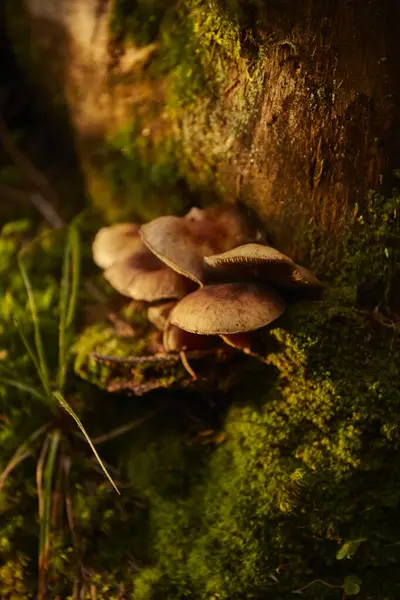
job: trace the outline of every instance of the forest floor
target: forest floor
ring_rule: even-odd
[[[46,115],[35,106],[11,57],[1,82],[0,171],[0,599],[4,600],[52,599],[91,600],[203,600],[286,599],[294,594],[309,598],[396,600],[400,594],[400,529],[398,523],[400,454],[399,233],[400,194],[371,193],[337,243],[337,259],[330,271],[322,269],[323,242],[309,256],[327,288],[322,300],[296,303],[264,333],[264,361],[235,353],[231,363],[207,363],[200,382],[190,382],[181,364],[164,364],[137,369],[125,360],[147,354],[155,341],[142,304],[130,304],[110,288],[93,262],[91,244],[96,231],[105,224],[128,216],[143,222],[166,212],[181,215],[199,200],[204,204],[220,200],[214,188],[207,195],[207,171],[194,194],[179,168],[175,146],[165,145],[156,160],[137,123],[121,134],[105,160],[117,187],[101,199],[88,192],[78,159],[68,144],[60,147],[60,132],[46,126]],[[81,428],[85,430],[101,456],[96,459]],[[116,357],[121,363],[95,359],[92,353]],[[128,140],[132,144],[126,156],[121,151]],[[164,389],[145,388],[161,384]]]

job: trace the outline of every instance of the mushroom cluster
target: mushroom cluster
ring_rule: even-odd
[[[239,211],[232,204],[204,209],[193,208],[184,217],[162,216],[140,227],[134,224],[124,223],[102,228],[93,241],[93,259],[103,269],[105,278],[120,293],[133,299],[150,303],[148,310],[148,318],[162,334],[164,352],[178,352],[216,347],[224,342],[251,355],[252,333],[266,326],[280,316],[285,311],[285,300],[296,292],[320,289],[322,285],[311,271],[296,264],[293,260],[272,247],[259,243]]]

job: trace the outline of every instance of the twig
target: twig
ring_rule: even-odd
[[[160,410],[154,410],[149,413],[143,417],[132,421],[114,429],[107,433],[92,439],[92,442],[97,445],[105,442],[115,438],[137,427],[160,412],[161,408]],[[84,437],[81,433],[80,437]]]
[[[164,353],[160,353],[152,355],[147,355],[135,357],[129,357],[123,358],[100,354],[95,352],[92,352],[88,355],[99,362],[125,365],[134,365],[146,363],[158,363],[167,365],[181,362],[181,357],[179,352]],[[218,359],[229,359],[229,354],[226,348],[217,348],[219,349],[195,350],[186,351],[186,355],[190,358],[196,360],[214,356]]]
[[[19,203],[26,204],[27,202],[33,205],[53,228],[58,229],[63,227],[64,223],[61,217],[57,213],[53,206],[38,193],[33,193],[13,188],[0,182],[0,194],[3,200],[13,203]]]
[[[4,184],[0,184],[0,194],[4,197],[17,202],[24,202],[29,201],[38,211],[49,224],[52,228],[59,229],[64,227],[66,223],[57,212],[54,205],[58,205],[59,201],[58,196],[50,184],[47,179],[19,149],[15,143],[5,123],[4,119],[0,116],[0,143],[28,182],[38,190],[32,193],[16,190]],[[92,282],[84,281],[85,290],[97,300],[103,303],[108,299]]]
[[[63,227],[64,223],[63,219],[59,216],[54,207],[42,196],[37,193],[33,193],[28,197],[33,205],[51,225],[53,228],[59,229]]]
[[[321,579],[315,579],[303,587],[293,591],[293,593],[296,593],[301,594],[302,592],[316,583],[320,583],[327,587],[334,589],[342,589],[344,585],[334,585],[327,582]]]
[[[9,131],[3,118],[0,115],[0,142],[4,149],[25,177],[27,181],[40,191],[43,196],[49,203],[57,205],[58,203],[58,199],[57,195],[49,183],[47,179],[18,148]]]

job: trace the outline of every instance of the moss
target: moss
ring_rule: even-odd
[[[310,250],[309,261],[320,275],[322,279],[332,279],[329,291],[330,296],[339,302],[353,305],[357,303],[372,309],[378,308],[386,313],[398,310],[397,293],[400,284],[398,266],[400,239],[398,228],[398,217],[400,205],[400,194],[396,188],[390,196],[385,196],[377,191],[370,191],[364,205],[355,209],[353,217],[336,240],[335,247],[327,246],[313,228],[309,229],[306,243]]]
[[[361,588],[373,597],[397,598],[400,584],[394,566],[400,558],[396,542],[400,533],[395,526],[400,499],[397,485],[400,433],[398,409],[400,399],[398,352],[394,350],[398,336],[391,330],[375,325],[367,318],[350,309],[342,309],[330,303],[292,309],[281,326],[271,331],[271,342],[279,343],[281,349],[270,354],[269,361],[275,370],[258,390],[257,399],[245,382],[235,393],[236,399],[225,420],[226,443],[196,454],[196,477],[185,482],[184,488],[175,486],[177,469],[189,459],[185,449],[168,452],[170,477],[165,471],[161,482],[148,480],[164,463],[163,457],[170,442],[159,436],[157,444],[146,448],[147,480],[144,488],[150,491],[150,529],[157,570],[139,574],[136,583],[144,598],[262,598],[267,592],[275,598],[287,598],[290,593],[319,578],[340,588],[348,575],[357,575],[362,581]],[[133,443],[130,475],[139,485],[143,482],[143,452]],[[345,542],[363,539],[352,559],[345,562],[336,559],[336,554]],[[309,598],[335,597],[331,588],[317,583],[308,588]]]
[[[161,136],[156,140],[147,134],[151,133],[138,119],[134,119],[127,127],[119,131],[96,155],[97,170],[101,175],[108,188],[103,200],[98,197],[93,200],[100,209],[105,209],[107,220],[114,221],[129,219],[145,222],[164,213],[172,214],[183,214],[190,206],[190,195],[179,165],[177,144],[172,135]],[[110,198],[118,200],[112,202]]]
[[[188,375],[180,361],[174,356],[170,358],[161,354],[158,360],[154,357],[158,334],[147,321],[145,309],[128,310],[127,319],[132,330],[130,335],[121,336],[111,324],[103,323],[97,323],[86,328],[81,334],[73,349],[75,357],[74,364],[75,373],[80,377],[108,391],[132,390],[139,395],[158,388],[168,388],[188,383]],[[94,357],[93,352],[106,358]],[[122,359],[128,359],[125,363]]]
[[[8,561],[0,567],[0,582],[1,586],[0,591],[0,596],[1,600],[28,600],[29,598],[33,598],[25,584],[26,576],[26,566],[29,562],[25,556],[19,556],[16,559]]]
[[[168,77],[168,88],[167,101],[169,109],[197,102],[198,95],[212,94],[223,79],[223,62],[229,60],[237,61],[241,55],[241,31],[240,22],[243,18],[239,3],[234,1],[227,4],[217,1],[189,0],[165,2],[157,0],[151,2],[122,0],[117,0],[110,24],[112,33],[121,43],[129,39],[136,44],[147,44],[157,40],[160,45],[158,56],[151,68],[151,74],[159,73]]]
[[[143,355],[149,353],[149,327],[144,315],[136,311],[131,317],[131,322],[136,326],[135,333],[124,338],[118,335],[111,323],[97,323],[86,328],[81,334],[73,349],[75,356],[75,372],[81,377],[95,383],[101,387],[106,388],[113,371],[113,367],[97,361],[89,355],[94,353],[117,358],[124,358]],[[134,377],[140,379],[141,375],[140,367]]]
[[[160,0],[116,0],[114,4],[113,11],[110,22],[110,28],[111,32],[116,39],[121,42],[128,40],[132,41],[139,45],[144,45],[153,42],[158,36],[161,23],[171,3],[160,2]]]

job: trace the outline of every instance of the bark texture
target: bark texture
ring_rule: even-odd
[[[180,109],[178,118],[165,118],[164,103],[168,93],[168,78],[147,76],[147,66],[164,51],[160,40],[141,47],[131,44],[116,44],[110,32],[115,2],[67,0],[25,0],[23,17],[37,61],[42,82],[60,102],[66,102],[90,192],[97,193],[104,183],[93,175],[94,155],[107,138],[139,115],[147,135],[164,136],[167,120],[189,162],[195,178],[205,164],[211,169],[225,199],[242,201],[255,210],[276,245],[300,260],[309,257],[311,243],[328,248],[327,258],[345,229],[352,223],[356,205],[362,207],[368,190],[381,184],[381,176],[388,187],[393,183],[389,175],[397,165],[399,149],[399,96],[400,76],[396,48],[400,9],[396,0],[336,0],[300,2],[264,2],[256,9],[243,3],[242,14],[248,14],[246,24],[238,34],[242,43],[239,56],[224,55],[223,42],[210,42],[212,61],[220,60],[224,84],[218,86],[213,98]],[[219,14],[228,18],[225,5],[220,3]],[[252,36],[251,53],[248,49],[249,30]]]

